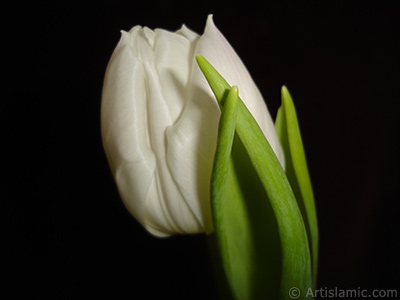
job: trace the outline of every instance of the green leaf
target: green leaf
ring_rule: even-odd
[[[222,259],[222,263],[227,277],[232,281],[232,268],[236,268],[230,264],[231,254],[229,250],[230,241],[227,240],[231,226],[229,222],[230,213],[226,217],[225,214],[229,209],[234,208],[234,210],[241,211],[241,201],[235,201],[237,197],[240,193],[234,192],[235,185],[232,185],[232,177],[227,175],[230,174],[231,152],[234,138],[238,103],[238,89],[234,86],[229,92],[226,99],[226,104],[222,110],[219,126],[217,146],[215,155],[211,183],[211,203],[213,215],[213,225],[216,232],[216,238]],[[245,280],[239,280],[236,286],[239,294],[246,293],[243,289],[245,288]],[[229,198],[227,194],[232,192],[234,200],[226,201]],[[239,274],[243,274],[247,273],[242,270]]]
[[[219,124],[217,147],[214,160],[212,179],[211,192],[214,200],[212,204],[215,211],[220,211],[223,204],[223,196],[225,192],[225,186],[229,169],[231,151],[235,132],[237,108],[238,108],[238,87],[232,87],[227,96],[224,107],[223,106]],[[217,217],[217,223],[214,222],[214,226],[219,225],[219,221],[224,222]],[[223,224],[221,224],[221,228],[223,228]]]
[[[289,292],[290,288],[295,287],[300,290],[300,299],[305,298],[307,291],[311,286],[311,261],[306,232],[302,217],[292,190],[284,172],[271,147],[250,112],[239,97],[236,120],[236,132],[232,149],[230,166],[227,173],[227,177],[223,195],[217,199],[211,192],[212,202],[221,201],[222,205],[212,204],[214,217],[225,220],[215,220],[215,232],[220,250],[227,281],[236,299],[258,299],[262,298],[277,299],[290,299]],[[218,72],[201,56],[197,56],[197,61],[220,105],[222,107],[227,93],[231,88]],[[225,223],[222,231],[218,222]],[[216,185],[212,180],[211,185]]]
[[[245,299],[250,293],[249,289],[248,274],[251,273],[252,263],[250,251],[241,251],[244,245],[252,245],[248,240],[249,236],[246,223],[247,219],[244,213],[244,202],[236,180],[232,171],[231,153],[235,132],[236,119],[238,104],[238,89],[234,86],[227,95],[224,107],[223,106],[219,125],[217,146],[214,161],[211,183],[211,200],[213,223],[215,234],[215,239],[223,270],[223,274],[233,287],[231,292],[239,299]],[[237,240],[241,243],[236,244]]]
[[[232,88],[225,99],[221,102],[225,104],[222,108],[217,146],[211,183],[211,199],[213,218],[214,232],[209,238],[214,247],[213,251],[217,267],[219,283],[223,299],[259,299],[267,297],[271,299],[277,299],[279,294],[281,253],[277,225],[273,212],[257,174],[240,139],[236,136],[234,120],[239,101],[236,87]]]
[[[281,91],[282,99],[282,106],[279,108],[275,125],[282,146],[285,154],[286,170],[286,174],[291,185],[304,219],[308,236],[309,245],[312,255],[313,281],[315,287],[316,282],[318,259],[318,228],[315,205],[313,192],[304,151],[301,135],[298,123],[296,111],[290,94],[287,88],[283,86]]]

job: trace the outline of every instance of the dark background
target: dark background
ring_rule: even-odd
[[[224,4],[208,1],[188,2],[120,1],[73,4],[66,2],[24,4],[13,9],[15,16],[7,29],[20,43],[8,42],[6,46],[18,59],[3,57],[14,66],[8,77],[13,82],[3,90],[4,100],[1,123],[3,133],[1,206],[3,235],[2,247],[6,250],[1,267],[8,279],[2,283],[16,297],[24,294],[56,299],[83,299],[100,296],[137,299],[171,296],[178,299],[214,299],[216,293],[205,238],[201,235],[157,239],[146,233],[124,208],[117,192],[102,148],[100,132],[100,105],[102,82],[107,63],[120,37],[120,29],[127,30],[137,24],[176,30],[184,23],[199,34],[203,32],[207,15],[213,12],[215,23],[242,58],[266,100],[273,118],[280,104],[280,86],[288,85],[296,104],[314,188],[320,228],[320,251],[319,288],[400,289],[398,192],[399,178],[399,20],[399,1],[381,2],[374,5],[344,1],[312,1],[253,4],[248,1],[232,1]]]

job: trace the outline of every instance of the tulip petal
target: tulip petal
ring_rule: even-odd
[[[122,37],[109,63],[105,78],[102,103],[102,134],[105,151],[122,200],[129,211],[145,228],[155,235],[160,236],[182,233],[202,232],[203,228],[197,217],[187,204],[170,174],[166,161],[166,147],[165,130],[174,123],[168,104],[165,99],[156,69],[154,65],[155,61],[151,44],[155,45],[157,37],[148,29],[142,30],[140,26],[136,26],[128,33],[122,31]]]
[[[199,37],[184,26],[177,32],[193,42],[190,51],[191,56],[187,59],[190,67],[189,80],[187,88],[187,100],[184,106],[181,114],[173,126],[167,129],[166,133],[167,141],[167,163],[172,176],[188,205],[201,223],[202,231],[210,232],[212,228],[211,215],[209,197],[209,186],[217,137],[217,131],[220,114],[218,106],[204,79],[200,76],[194,77],[193,73],[199,73],[197,66],[194,70],[194,52],[196,43]]]
[[[151,48],[154,48],[155,32],[149,28],[147,27],[143,27],[142,33],[145,38],[149,44]]]
[[[102,95],[101,121],[103,145],[122,200],[129,211],[139,222],[145,225],[144,203],[154,174],[156,162],[155,157],[150,147],[146,119],[146,104],[143,100],[146,96],[144,69],[137,56],[131,47],[131,37],[129,33],[122,31],[122,37],[114,52],[107,68]],[[132,32],[136,32],[140,29],[136,27]]]
[[[183,36],[189,40],[194,46],[198,40],[200,36],[196,33],[184,25],[182,25],[182,26],[178,31],[177,29],[176,33]]]
[[[201,222],[204,231],[212,230],[209,197],[209,185],[211,177],[212,164],[216,146],[218,122],[220,114],[218,105],[208,91],[190,88],[190,93],[189,100],[185,105],[184,110],[176,123],[166,131],[168,149],[167,150],[167,160],[169,169],[174,179],[187,203],[191,208]],[[193,86],[193,79],[190,85]]]
[[[156,33],[154,44],[156,51],[153,52],[148,42],[139,39],[137,43],[139,50],[139,55],[144,66],[146,77],[147,100],[149,135],[151,147],[156,157],[157,165],[155,175],[146,200],[146,220],[149,227],[167,234],[201,232],[203,229],[198,217],[193,212],[172,177],[166,161],[167,151],[166,131],[173,123],[173,117],[170,110],[176,107],[183,107],[182,95],[171,95],[181,88],[177,83],[169,81],[170,87],[163,86],[164,79],[163,75],[168,76],[166,73],[176,73],[183,72],[183,68],[176,70],[166,63],[159,50],[157,52],[157,44],[161,43],[160,47],[166,47],[166,43],[173,49],[177,50],[180,45],[176,40],[176,35],[172,35],[165,31],[160,31]],[[161,64],[160,68],[164,73],[159,74],[156,65]],[[179,37],[179,42],[186,41],[183,37]],[[179,59],[183,59],[181,50]],[[169,102],[166,98],[166,95],[170,96]],[[176,101],[173,96],[179,99]]]
[[[261,94],[243,63],[235,51],[214,24],[211,14],[207,20],[207,24],[204,33],[199,40],[196,49],[196,53],[204,57],[214,66],[230,85],[238,86],[241,94],[241,98],[259,125],[265,136],[269,142],[282,166],[284,167],[284,155],[274,128],[274,124]],[[199,70],[192,75],[200,79],[203,76]]]
[[[194,48],[190,40],[183,36],[175,33],[160,29],[155,29],[154,54],[154,62],[158,76],[164,99],[169,109],[171,116],[172,122],[175,123],[182,111],[189,94],[189,82],[194,52]]]
[[[157,172],[159,178],[152,184],[159,187],[150,189],[147,202],[147,224],[152,228],[158,228],[169,234],[180,233],[195,233],[204,231],[201,211],[199,207],[197,194],[188,196],[181,192],[182,187],[185,183],[172,178],[175,169],[182,169],[181,164],[177,166],[166,165],[166,158],[176,155],[175,162],[182,162],[182,156],[186,156],[187,150],[179,148],[174,152],[174,146],[180,142],[173,139],[165,140],[164,133],[175,122],[182,112],[185,101],[189,95],[189,80],[193,62],[194,48],[186,36],[190,36],[191,41],[195,39],[195,34],[188,29],[182,28],[182,34],[177,34],[161,29],[155,30],[154,47],[153,52],[149,49],[143,51],[143,55],[151,56],[154,52],[154,57],[147,57],[146,61],[154,61],[154,65],[149,66],[147,70],[148,74],[150,114],[156,116],[151,136],[160,143],[153,144],[153,148],[158,153],[157,158],[158,163]],[[171,119],[163,123],[159,118],[167,110]],[[185,178],[191,177],[195,178],[197,174],[186,173]],[[193,160],[189,160],[186,166],[193,167]],[[198,128],[189,127],[193,132]],[[153,103],[159,103],[153,107]],[[179,181],[179,188],[176,187]],[[193,169],[192,173],[197,171]]]

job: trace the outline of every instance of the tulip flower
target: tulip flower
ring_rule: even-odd
[[[182,233],[212,232],[209,189],[213,161],[217,139],[217,131],[220,114],[218,104],[202,73],[196,64],[195,55],[200,54],[207,58],[229,83],[238,87],[245,104],[254,117],[282,165],[284,164],[284,157],[273,123],[262,96],[242,62],[228,42],[214,24],[212,16],[208,16],[204,34],[200,36],[184,26],[176,32],[171,32],[161,29],[151,30],[146,27],[135,26],[128,32],[122,31],[122,37],[113,54],[107,68],[102,95],[101,122],[103,145],[122,200],[129,211],[149,232],[157,236],[165,236]]]
[[[136,26],[128,32],[124,31],[107,67],[102,96],[101,118],[102,136],[105,151],[122,200],[129,211],[151,234],[162,237],[176,234],[206,232],[208,239],[222,299],[289,299],[293,296],[305,300],[311,287],[315,286],[317,266],[318,234],[314,200],[294,104],[286,87],[282,87],[282,104],[274,124],[260,93],[241,60],[214,24],[209,15],[204,33],[200,36],[184,26],[174,33],[161,29],[152,30]]]

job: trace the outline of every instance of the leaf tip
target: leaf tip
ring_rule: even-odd
[[[238,87],[236,86],[232,86],[231,88],[231,92],[234,94],[238,95],[239,91],[238,93]]]
[[[290,96],[290,94],[286,86],[284,84],[281,89],[281,92],[282,98],[287,98],[285,97]]]
[[[281,89],[282,106],[283,105],[287,105],[291,103],[292,103],[292,99],[289,91],[285,85],[283,85]]]
[[[200,67],[200,68],[204,67],[207,63],[207,61],[202,55],[198,54],[196,54],[196,60],[198,64]]]

